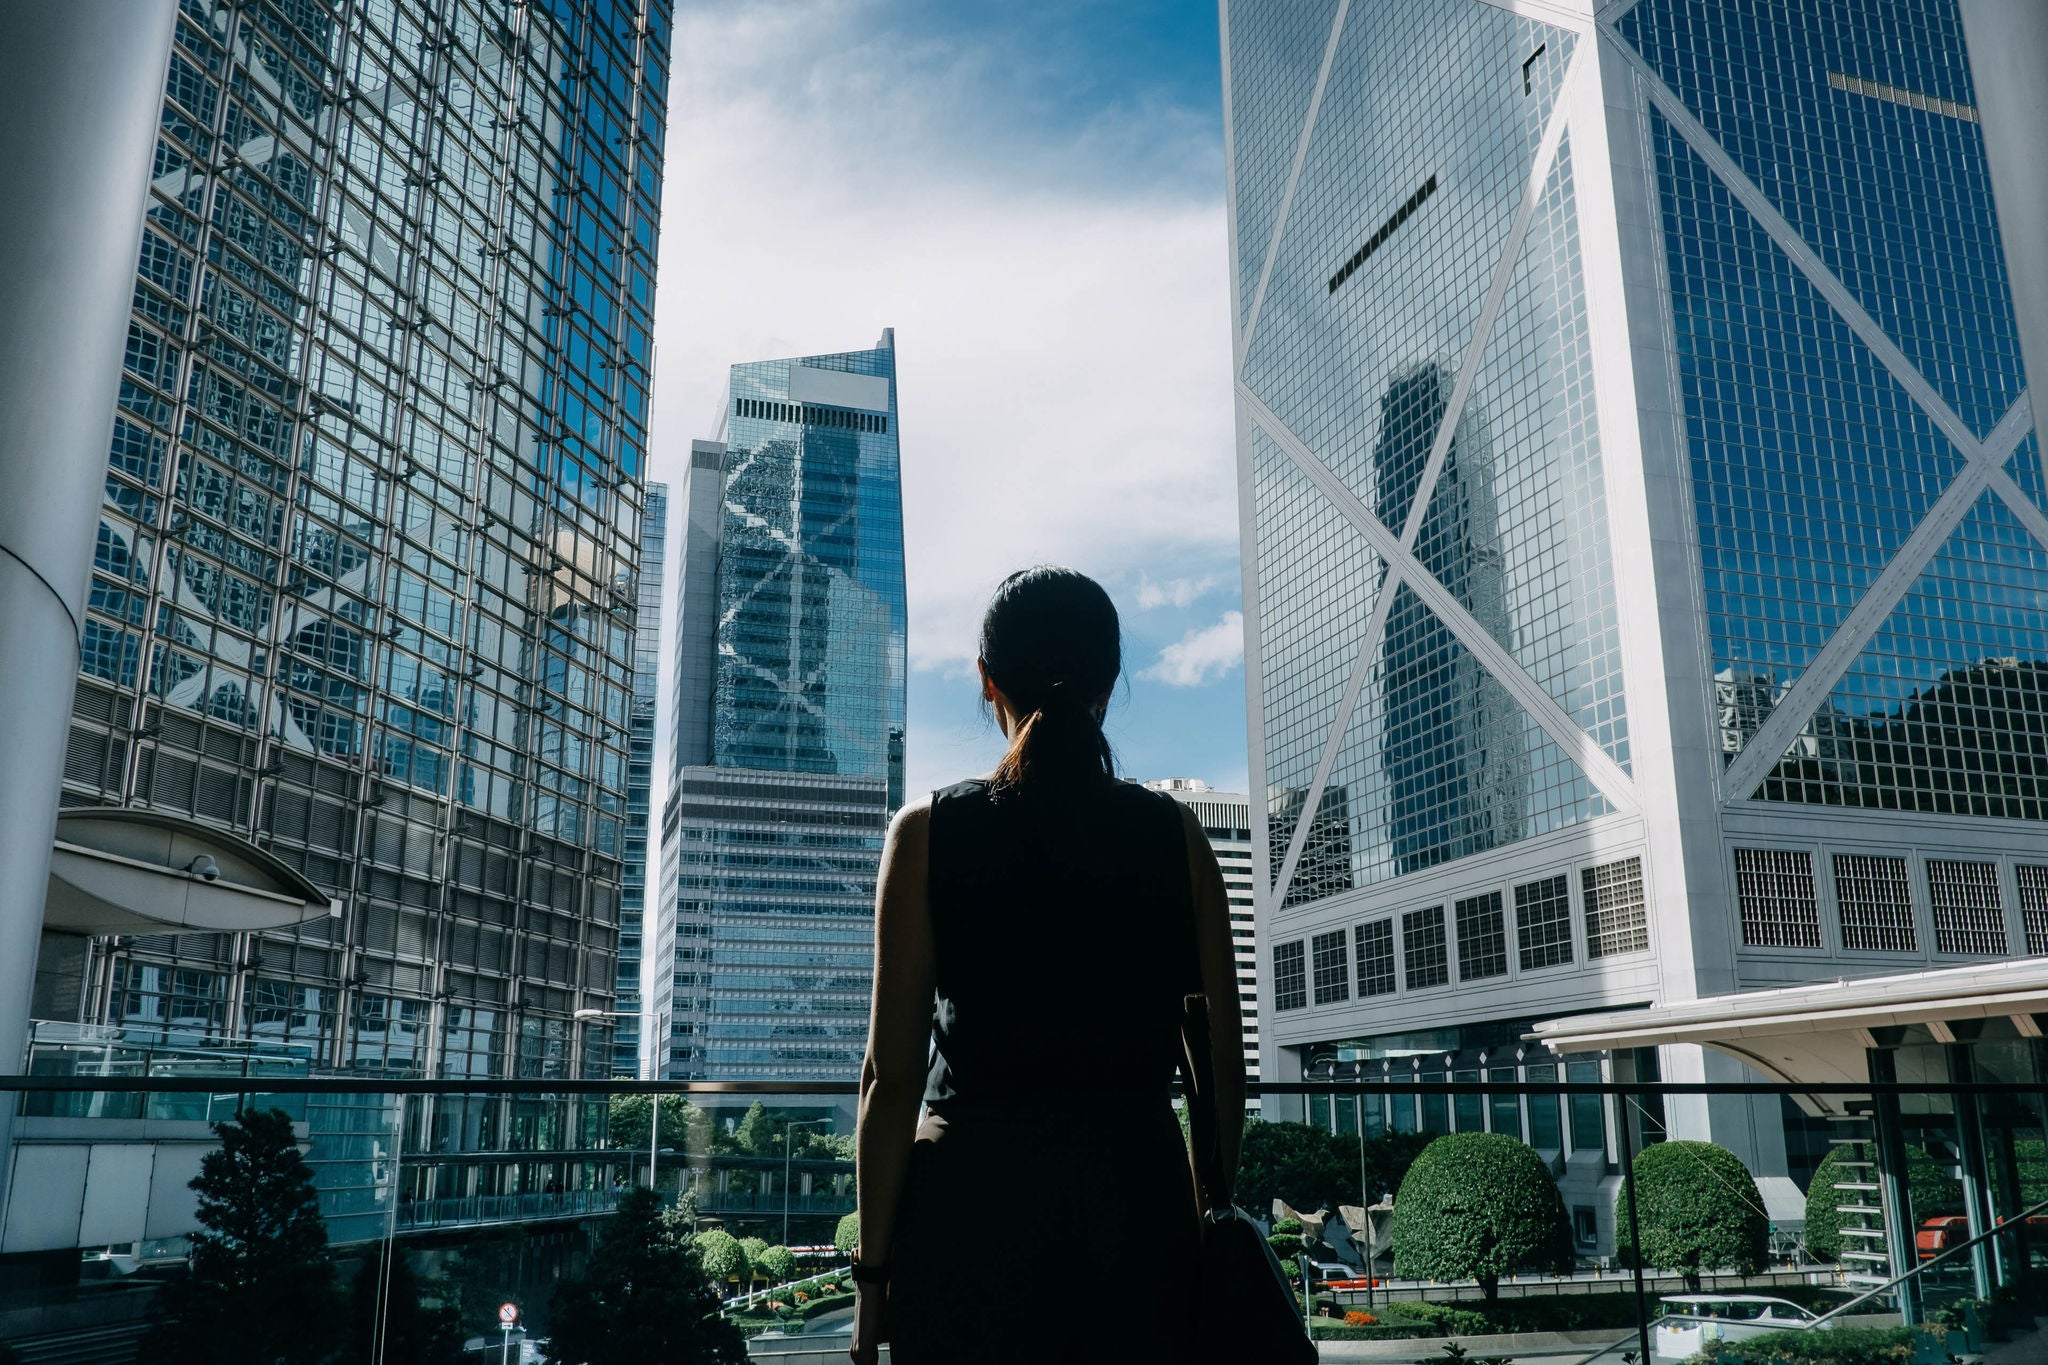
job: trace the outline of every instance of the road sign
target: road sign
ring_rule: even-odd
[[[509,1326],[517,1320],[518,1312],[517,1306],[509,1302],[501,1305],[498,1311],[498,1319],[502,1324]]]

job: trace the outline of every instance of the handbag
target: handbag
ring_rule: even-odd
[[[1212,1060],[1207,997],[1193,993],[1184,998],[1182,1022],[1183,1056],[1190,1138],[1203,1213],[1202,1218],[1197,1319],[1200,1361],[1207,1365],[1314,1365],[1318,1357],[1288,1279],[1259,1225],[1232,1202],[1233,1174],[1225,1170]]]

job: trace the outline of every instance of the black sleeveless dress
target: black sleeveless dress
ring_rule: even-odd
[[[1084,791],[992,797],[978,779],[934,793],[929,828],[929,900],[935,947],[934,1045],[926,1101],[897,1220],[888,1318],[896,1365],[951,1365],[955,1362],[1168,1362],[1188,1359],[1199,1233],[1187,1153],[1168,1093],[1178,1055],[1181,996],[1198,988],[1184,820],[1172,798],[1131,784],[1106,782]]]

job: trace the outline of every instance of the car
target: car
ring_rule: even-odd
[[[1653,1342],[1653,1355],[1659,1360],[1683,1360],[1701,1351],[1711,1340],[1742,1340],[1782,1331],[1832,1328],[1832,1323],[1822,1323],[1814,1313],[1784,1299],[1753,1295],[1678,1294],[1660,1299],[1660,1318]]]
[[[1919,1260],[1928,1261],[1966,1241],[1969,1236],[1968,1218],[1958,1215],[1928,1217],[1917,1231],[1915,1241]]]

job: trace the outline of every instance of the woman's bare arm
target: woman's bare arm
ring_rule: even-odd
[[[877,1266],[888,1261],[896,1216],[925,1084],[933,1000],[933,945],[928,900],[928,843],[930,810],[928,798],[902,808],[892,824],[883,849],[877,895],[874,979],[867,1048],[862,1073],[856,1156],[861,1262]]]
[[[1240,1008],[1227,895],[1221,872],[1200,820],[1193,810],[1183,806],[1190,880],[1194,898],[1197,945],[1203,986],[1207,996],[1217,1107],[1225,1171],[1235,1173],[1243,1129],[1245,1076]]]

